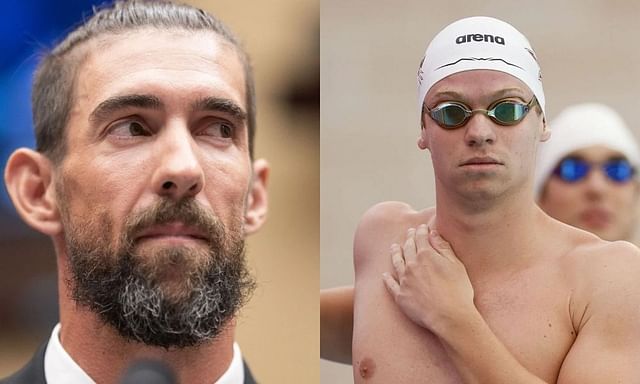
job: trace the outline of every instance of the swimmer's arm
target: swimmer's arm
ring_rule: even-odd
[[[320,323],[321,331],[320,335],[321,339],[321,358],[345,364],[351,364],[352,360],[351,354],[352,348],[353,326],[353,286],[342,287],[320,290],[320,297],[321,316]]]
[[[627,243],[615,242],[602,258],[594,258],[589,273],[594,277],[595,283],[588,285],[586,291],[589,298],[583,310],[575,315],[576,340],[566,356],[560,371],[558,384],[582,383],[586,384],[605,383],[640,383],[640,286],[638,282],[640,277],[640,255],[636,248]]]
[[[395,270],[395,276],[385,275],[384,280],[397,305],[415,323],[430,330],[438,337],[451,360],[465,383],[494,383],[541,384],[546,383],[528,371],[510,352],[492,331],[475,306],[473,300],[473,289],[464,266],[456,256],[448,243],[433,231],[427,235],[426,226],[421,226],[415,231],[410,231],[406,242],[402,247],[394,246],[392,260]]]

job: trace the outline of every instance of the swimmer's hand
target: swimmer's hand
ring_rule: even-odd
[[[394,274],[384,273],[383,277],[386,287],[401,310],[407,316],[415,323],[437,334],[456,323],[471,311],[476,311],[474,304],[474,292],[464,265],[456,256],[450,244],[445,240],[434,230],[429,230],[426,225],[421,225],[416,230],[409,229],[405,243],[402,247],[397,244],[391,245],[391,256],[394,269]]]
[[[407,239],[402,247],[392,246],[391,255],[395,276],[388,273],[383,274],[384,281],[394,300],[404,314],[417,324],[433,332],[440,340],[447,354],[455,366],[464,383],[494,383],[543,384],[547,383],[527,370],[498,339],[474,305],[474,291],[464,265],[457,257],[449,243],[434,230],[430,232],[425,225],[409,231]],[[563,383],[587,383],[582,381],[563,381]],[[581,371],[585,367],[580,365]]]

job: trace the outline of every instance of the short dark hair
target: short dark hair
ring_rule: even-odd
[[[66,135],[65,128],[68,123],[70,111],[74,101],[74,91],[77,71],[88,53],[78,48],[83,43],[102,35],[123,33],[147,27],[154,27],[160,29],[175,28],[191,31],[213,31],[234,46],[244,67],[249,148],[252,158],[256,125],[255,112],[255,89],[253,75],[249,57],[233,34],[219,19],[203,10],[187,5],[174,3],[166,0],[120,0],[110,5],[94,9],[94,15],[71,32],[49,52],[45,54],[39,64],[34,77],[32,97],[32,109],[36,140],[36,149],[56,163],[62,160],[66,152]]]

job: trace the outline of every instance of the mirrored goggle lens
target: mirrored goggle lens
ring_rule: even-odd
[[[608,162],[603,165],[603,169],[610,180],[621,183],[629,181],[633,176],[634,170],[630,163],[625,160],[617,160]]]
[[[471,113],[460,105],[454,104],[446,104],[431,111],[431,115],[433,119],[437,121],[441,126],[448,128],[454,128],[459,126],[465,123]]]
[[[576,182],[584,178],[588,173],[590,169],[590,165],[584,161],[579,159],[568,158],[561,161],[557,168],[555,169],[554,174],[558,176],[563,180],[567,182]]]
[[[586,177],[590,170],[592,165],[581,159],[567,158],[560,163],[554,172],[554,174],[558,176],[563,180],[571,183],[579,181]],[[634,169],[628,161],[622,159],[605,162],[602,166],[602,169],[607,178],[613,182],[622,183],[629,181],[634,176]]]
[[[519,103],[508,101],[498,103],[493,109],[489,111],[489,115],[492,116],[497,123],[505,125],[512,125],[517,123],[523,119],[528,111],[527,105]]]

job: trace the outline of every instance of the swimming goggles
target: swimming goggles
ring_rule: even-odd
[[[474,113],[480,113],[484,114],[497,124],[507,126],[518,124],[537,103],[535,95],[528,103],[522,103],[511,99],[499,100],[490,105],[488,109],[471,109],[461,102],[451,101],[441,103],[430,109],[424,104],[424,109],[434,121],[444,129],[454,129],[463,126],[471,118]]]
[[[625,159],[612,159],[600,164],[592,164],[583,159],[574,157],[567,157],[561,161],[552,173],[562,180],[569,183],[574,183],[584,179],[589,173],[593,167],[598,167],[602,169],[604,175],[611,181],[617,183],[625,183],[632,179],[635,173],[633,166]]]

